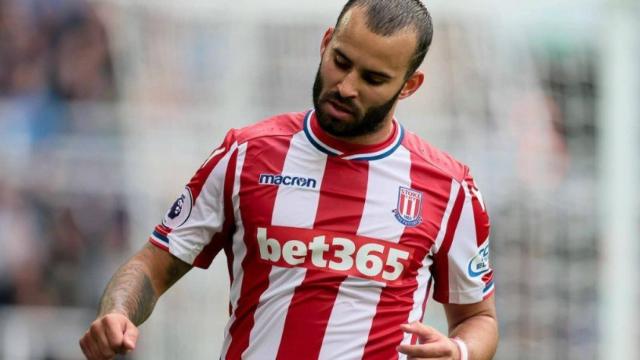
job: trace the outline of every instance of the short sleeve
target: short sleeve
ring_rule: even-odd
[[[493,272],[489,260],[490,249],[489,245],[490,221],[483,198],[471,175],[467,175],[460,183],[455,202],[448,221],[447,234],[443,243],[434,256],[432,271],[435,284],[434,291],[434,299],[441,303],[464,304],[477,303],[489,297],[494,292]]]
[[[149,239],[152,244],[172,254],[185,262],[198,267],[207,268],[215,256],[224,246],[229,237],[229,232],[233,223],[233,212],[230,198],[233,187],[235,170],[233,164],[235,160],[237,145],[233,129],[226,136],[221,146],[215,149],[197,171],[167,211],[161,223],[156,226]]]

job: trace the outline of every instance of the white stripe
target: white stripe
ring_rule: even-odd
[[[165,248],[168,248],[168,245],[166,241],[160,238],[153,233],[150,236],[153,241]]]
[[[340,287],[337,296],[328,324],[321,350],[320,359],[331,359],[344,358],[345,354],[354,354],[354,358],[360,358],[363,354],[380,297],[383,284],[371,281],[358,280],[353,278],[348,278]],[[392,212],[397,207],[399,186],[410,187],[411,183],[410,174],[411,163],[410,154],[407,150],[401,147],[392,156],[369,163],[367,191],[363,212],[358,230],[358,235],[387,240],[391,242],[397,243],[404,232],[404,225],[397,221]],[[345,352],[337,353],[338,349]],[[348,334],[343,330],[348,328]],[[362,300],[357,299],[362,296]]]
[[[461,184],[454,180],[452,181],[449,198],[442,220],[440,224],[439,231],[437,235],[436,240],[431,250],[431,254],[436,254],[443,242],[446,232],[448,224],[449,219]]]
[[[200,254],[202,250],[210,241],[213,235],[221,230],[224,220],[224,204],[223,200],[224,188],[224,180],[227,169],[228,161],[238,145],[234,143],[229,150],[219,161],[211,171],[204,183],[197,199],[193,199],[194,203],[189,216],[186,222],[168,234],[170,253],[174,255],[187,263],[192,264],[196,257]]]
[[[241,175],[247,148],[247,144],[245,143],[239,146],[236,161],[236,165],[232,195],[232,201],[235,219],[236,219],[237,230],[234,235],[232,244],[233,260],[232,268],[233,280],[230,291],[230,301],[232,309],[232,315],[228,321],[224,331],[225,337],[222,348],[221,355],[223,360],[226,356],[231,340],[230,328],[235,320],[235,312],[237,308],[240,295],[243,276],[242,262],[246,255],[247,250],[244,241],[244,228],[240,212],[239,203],[240,177]]]
[[[416,280],[418,285],[413,295],[413,306],[406,323],[410,323],[414,321],[423,321],[423,305],[427,292],[427,288],[431,275],[429,269],[433,262],[432,257],[427,254],[423,260],[419,269]],[[411,334],[405,333],[402,344],[409,344],[411,340]]]
[[[449,279],[449,301],[453,303],[459,303],[464,304],[478,302],[483,299],[483,290],[485,286],[481,276],[473,278],[468,273],[468,262],[478,253],[478,249],[475,224],[472,201],[472,197],[468,189],[467,183],[463,181],[461,185],[465,193],[465,200],[457,227],[455,231],[448,257],[449,261],[448,277]]]
[[[255,313],[255,322],[250,334],[249,346],[242,355],[242,359],[249,360],[262,360],[275,359],[277,355],[280,344],[288,309],[294,294],[294,290],[304,279],[306,272],[306,268],[282,268],[273,266],[269,276],[269,285],[267,289],[260,297],[259,305]]]
[[[312,228],[314,223],[320,194],[321,181],[323,176],[327,158],[327,154],[320,154],[307,144],[308,142],[304,133],[300,132],[292,137],[289,151],[283,167],[282,174],[289,175],[297,175],[317,180],[317,187],[314,189],[289,186],[279,186],[273,212],[272,224],[276,226],[288,226],[302,228]]]
[[[408,209],[410,202],[410,200],[406,197],[404,197],[402,203],[402,211],[401,209],[402,214],[406,214],[408,213]]]
[[[392,156],[369,163],[369,168],[366,198],[358,231],[359,235],[388,240],[397,243],[404,232],[405,226],[396,219],[392,212],[398,206],[399,187],[411,188],[411,182],[410,174],[411,164],[410,152],[401,146]]]
[[[407,322],[422,321],[424,315],[422,306],[427,294],[427,288],[431,275],[429,269],[433,262],[433,257],[429,254],[435,254],[436,250],[441,246],[445,236],[448,223],[460,186],[460,184],[454,180],[452,181],[448,202],[443,215],[435,242],[431,250],[425,257],[422,262],[416,278],[418,286],[413,295],[414,300],[412,309],[408,317]],[[411,340],[411,334],[405,334],[401,344],[409,344]],[[406,359],[406,355],[401,355],[398,359]]]
[[[314,224],[320,195],[320,188],[327,158],[326,154],[320,153],[308,145],[307,137],[302,131],[292,137],[291,144],[284,163],[283,174],[297,174],[316,179],[319,185],[316,189],[280,186],[276,197],[272,219],[272,226],[287,226],[312,229]],[[255,313],[255,322],[250,335],[249,346],[243,355],[243,359],[256,359],[263,360],[275,358],[281,341],[287,312],[295,290],[303,282],[306,272],[306,268],[282,268],[273,266],[269,275],[269,288],[260,296],[260,301]],[[253,349],[260,349],[259,354]]]
[[[483,298],[492,291],[493,291],[493,290],[495,286],[495,282],[493,283],[492,283],[490,287],[487,289],[483,291]],[[485,286],[486,288],[486,285]]]
[[[318,360],[325,360],[342,359],[340,360],[361,359],[363,355],[368,336],[384,284],[379,282],[352,277],[348,277],[340,286],[323,341]]]

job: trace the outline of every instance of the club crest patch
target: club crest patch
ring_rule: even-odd
[[[412,189],[400,186],[399,189],[397,205],[396,209],[393,210],[394,215],[399,222],[406,226],[413,227],[419,225],[422,221],[422,193]]]
[[[190,215],[192,208],[192,197],[190,189],[186,187],[173,204],[165,216],[163,220],[163,224],[168,227],[174,229],[182,225],[186,222]]]

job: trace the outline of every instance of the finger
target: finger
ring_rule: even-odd
[[[85,339],[86,333],[79,341],[79,345],[85,358],[89,359],[92,355],[91,353],[85,344]]]
[[[101,358],[111,358],[115,356],[115,352],[110,348],[108,340],[103,327],[98,323],[94,323],[90,329],[90,336],[93,341],[96,354],[101,356]]]
[[[422,344],[424,343],[436,341],[444,337],[440,332],[433,328],[416,321],[409,324],[403,324],[400,326],[402,331],[408,333],[417,335],[420,339]]]
[[[431,359],[443,357],[445,358],[450,357],[452,353],[451,349],[444,344],[440,343],[432,343],[428,344],[421,344],[417,345],[403,344],[397,347],[397,351],[404,354],[408,355],[410,357],[426,358]]]
[[[100,359],[101,357],[99,356],[94,343],[90,334],[88,330],[83,337],[80,342],[82,350],[85,355],[86,358],[91,360],[96,359]]]
[[[138,329],[133,323],[129,322],[126,327],[124,335],[123,347],[127,353],[135,349],[139,333]]]
[[[123,345],[124,335],[124,331],[126,327],[126,323],[117,320],[110,317],[105,317],[102,321],[105,331],[109,347],[115,351],[119,350]]]

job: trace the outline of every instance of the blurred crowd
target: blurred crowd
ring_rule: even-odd
[[[74,184],[72,181],[56,179],[67,162],[55,153],[62,147],[72,152],[88,151],[85,145],[77,146],[76,134],[86,130],[85,122],[95,122],[95,117],[88,119],[85,111],[76,111],[85,104],[109,104],[117,98],[112,56],[105,27],[94,7],[84,0],[0,0],[0,282],[0,305],[94,306],[99,295],[85,290],[96,288],[91,283],[109,254],[120,254],[125,244],[128,215],[118,195],[92,192],[58,184]],[[109,115],[101,119],[111,123],[100,125],[113,134],[117,123]],[[68,177],[83,175],[81,170],[62,174]]]
[[[0,0],[0,95],[14,97],[41,95],[48,96],[56,100],[101,100],[110,99],[114,97],[113,69],[105,29],[96,12],[88,3],[78,0]]]
[[[95,195],[54,193],[45,188],[12,186],[0,182],[0,221],[2,250],[0,254],[0,305],[85,306],[95,306],[98,294],[93,291],[95,278],[103,278],[100,273],[112,258],[118,258],[124,249],[128,223],[127,212],[117,198]]]
[[[4,119],[0,125],[0,131],[8,132],[15,131],[27,132],[34,142],[68,131],[72,120],[65,103],[75,101],[97,101],[114,99],[115,93],[113,67],[105,29],[93,8],[82,0],[0,0],[0,95],[13,103],[11,111],[4,111]]]

